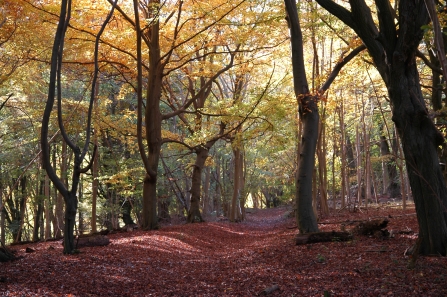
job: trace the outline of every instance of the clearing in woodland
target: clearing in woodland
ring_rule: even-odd
[[[404,210],[388,207],[371,208],[355,213],[345,210],[335,213],[319,222],[320,231],[340,230],[342,223],[348,231],[356,221],[377,218],[389,218],[387,229],[392,233],[391,239],[374,236],[356,236],[350,242],[328,242],[295,246],[296,227],[289,208],[284,206],[265,210],[250,210],[244,223],[230,223],[226,221],[216,221],[197,224],[182,224],[166,226],[157,231],[138,231],[109,234],[110,244],[103,247],[84,247],[78,255],[63,255],[61,241],[36,243],[12,247],[19,259],[9,263],[0,263],[0,296],[256,296],[260,295],[281,296],[447,296],[447,259],[440,257],[418,257],[414,270],[407,268],[410,260],[403,252],[414,243],[417,237],[417,223],[414,208]]]

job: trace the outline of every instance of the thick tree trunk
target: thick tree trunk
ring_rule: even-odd
[[[76,216],[78,204],[78,200],[75,193],[69,192],[64,193],[65,207],[65,214],[64,237],[64,247],[63,254],[72,254],[75,252],[74,237],[74,229],[76,221]]]
[[[429,23],[429,16],[425,1],[413,0],[400,0],[398,8],[398,31],[395,25],[394,12],[386,1],[375,1],[378,14],[378,28],[374,21],[370,10],[364,1],[350,1],[351,12],[330,0],[317,0],[318,3],[355,30],[367,48],[374,61],[375,66],[381,75],[387,87],[392,107],[393,119],[396,125],[402,143],[408,175],[418,216],[420,249],[415,249],[422,254],[447,254],[447,188],[440,168],[437,147],[445,142],[429,117],[421,90],[415,56],[417,49],[424,34],[422,27]]]
[[[156,210],[157,210],[157,193],[156,189],[157,183],[157,178],[151,178],[147,173],[143,182],[143,200],[142,217],[141,226],[143,230],[154,230],[159,228],[158,223],[158,218]]]
[[[437,254],[446,255],[447,249],[447,207],[447,191],[446,186],[439,163],[437,152],[437,147],[443,143],[443,139],[428,116],[427,110],[423,101],[415,60],[411,63],[394,67],[392,73],[389,86],[390,98],[393,104],[393,118],[402,142],[408,174],[417,212],[420,231],[421,245],[419,250],[420,254]]]
[[[202,185],[201,179],[202,171],[206,160],[208,156],[208,149],[204,147],[200,147],[196,149],[196,160],[193,168],[191,190],[190,188],[191,197],[190,210],[189,208],[187,220],[189,223],[200,222],[204,221],[201,214],[200,209],[201,183]]]

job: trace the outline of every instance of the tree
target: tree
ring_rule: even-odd
[[[303,124],[303,128],[301,148],[299,159],[298,171],[296,177],[296,192],[297,222],[300,233],[318,232],[318,227],[316,217],[312,207],[312,178],[315,165],[315,155],[318,136],[318,125],[319,121],[318,104],[318,97],[310,94],[306,76],[304,59],[302,33],[300,27],[296,3],[290,0],[285,0],[287,16],[291,37],[292,54],[293,76],[295,96],[298,101],[300,118]]]
[[[419,254],[440,254],[445,256],[447,252],[447,188],[439,164],[437,153],[437,147],[443,143],[443,137],[437,130],[432,121],[428,116],[427,109],[422,95],[416,59],[416,53],[423,36],[424,32],[422,27],[429,22],[429,15],[424,2],[415,0],[402,0],[398,2],[397,17],[398,29],[395,22],[395,12],[389,2],[385,0],[375,1],[378,23],[377,28],[371,10],[363,0],[349,2],[351,11],[330,0],[316,0],[320,5],[342,21],[356,32],[366,47],[387,88],[392,106],[393,117],[403,148],[408,174],[417,212],[419,227]]]
[[[345,57],[340,59],[317,92],[313,96],[310,92],[307,81],[304,61],[303,42],[296,4],[291,0],[285,0],[287,19],[290,30],[292,51],[293,78],[295,95],[298,101],[300,119],[303,124],[303,132],[301,136],[300,145],[298,169],[296,177],[296,216],[298,227],[301,233],[318,232],[318,227],[316,217],[312,207],[312,199],[313,195],[312,180],[315,163],[315,155],[318,138],[319,122],[318,102],[324,93],[330,86],[339,73],[343,66],[364,49],[364,46],[359,46],[354,49]]]
[[[61,4],[59,20],[52,50],[50,78],[48,93],[48,97],[43,115],[41,133],[42,163],[49,177],[58,191],[62,194],[65,204],[64,248],[64,254],[71,254],[75,252],[74,247],[74,228],[76,221],[76,215],[78,204],[77,192],[80,180],[80,175],[87,172],[92,165],[93,157],[86,167],[82,168],[85,157],[89,150],[91,131],[91,118],[95,93],[93,88],[91,94],[87,116],[86,135],[86,139],[82,149],[74,142],[70,138],[65,129],[62,117],[61,102],[62,64],[65,36],[71,16],[71,0],[63,0]],[[57,174],[50,161],[50,150],[48,138],[49,126],[50,119],[55,99],[57,100],[57,110],[59,127],[64,140],[73,152],[74,156],[73,173],[71,183],[71,190],[67,187]],[[95,70],[92,84],[95,89],[98,70],[98,55],[99,39],[113,13],[116,1],[109,14],[104,22],[96,39],[95,48]],[[93,155],[95,155],[96,148],[95,146]]]
[[[194,57],[194,52],[190,53],[181,51],[181,47],[190,42],[208,30],[241,5],[242,2],[228,8],[224,6],[223,12],[214,19],[210,20],[197,30],[197,25],[193,21],[195,17],[188,15],[182,24],[183,2],[179,2],[176,6],[177,14],[174,19],[175,24],[169,33],[173,35],[167,39],[173,40],[171,44],[166,45],[165,52],[162,53],[160,26],[161,5],[159,0],[153,0],[141,5],[145,19],[149,21],[148,30],[142,31],[139,19],[140,4],[135,0],[134,5],[135,23],[126,17],[134,27],[137,35],[137,57],[138,81],[137,85],[138,103],[138,117],[137,132],[139,151],[146,171],[143,188],[143,198],[142,225],[143,229],[158,229],[158,222],[156,210],[157,204],[157,186],[158,166],[162,145],[165,141],[162,137],[162,121],[176,116],[182,113],[195,102],[201,98],[219,75],[233,66],[233,58],[228,64],[219,69],[205,81],[202,81],[201,89],[175,109],[162,115],[160,108],[162,94],[163,80],[167,74],[182,68],[190,61],[199,60],[207,57],[209,52],[202,57]],[[146,105],[143,113],[143,106],[142,84],[143,80],[142,41],[144,41],[149,51],[149,63],[147,70],[148,81],[146,92]],[[179,33],[187,30],[186,26],[190,21],[193,25],[190,34],[180,39]],[[167,67],[173,57],[178,59],[170,68]],[[144,118],[145,137],[143,137],[143,114]],[[171,13],[166,22],[175,14]],[[204,152],[198,151],[199,155]],[[204,18],[203,14],[199,19]],[[202,46],[206,47],[207,42]]]

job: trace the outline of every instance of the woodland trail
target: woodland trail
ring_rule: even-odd
[[[340,228],[338,222],[384,216],[390,217],[389,230],[397,231],[408,230],[407,234],[396,234],[395,238],[381,239],[366,236],[356,237],[352,242],[332,242],[296,246],[294,240],[297,230],[286,206],[273,209],[260,210],[249,213],[245,222],[237,224],[221,221],[196,224],[165,226],[159,231],[136,231],[109,235],[111,242],[107,247],[84,247],[79,255],[63,256],[61,242],[46,242],[13,247],[22,258],[9,263],[0,263],[0,296],[257,296],[267,288],[278,287],[267,296],[323,296],[325,292],[333,296],[447,296],[447,259],[435,257],[419,257],[415,269],[407,269],[408,259],[402,254],[416,239],[417,224],[414,209],[405,211],[389,208],[372,209],[362,213],[343,212],[334,214],[320,222],[322,232]],[[35,249],[34,253],[25,253],[26,246]]]

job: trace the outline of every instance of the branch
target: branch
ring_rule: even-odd
[[[145,170],[148,174],[152,176],[154,175],[150,167],[149,161],[145,151],[145,148],[143,143],[142,126],[143,126],[142,121],[143,99],[142,94],[142,43],[141,41],[142,37],[140,25],[139,13],[138,0],[133,0],[133,4],[135,17],[135,22],[134,24],[136,33],[137,51],[137,91],[136,89],[138,106],[137,107],[137,140],[139,151]]]
[[[91,128],[93,105],[95,100],[96,94],[95,88],[97,83],[99,68],[98,58],[99,52],[99,45],[101,36],[110,20],[113,15],[115,7],[116,7],[118,0],[115,1],[109,13],[103,23],[96,37],[95,43],[94,56],[94,74],[92,82],[92,86],[90,99],[87,117],[86,138],[83,150],[81,154],[81,159],[84,159],[89,147],[91,134]],[[88,165],[86,171],[87,171],[89,167]],[[96,151],[96,145],[95,148]]]
[[[42,159],[43,168],[45,169],[49,177],[59,192],[64,195],[68,191],[61,179],[57,175],[50,161],[50,153],[48,137],[49,122],[55,98],[55,92],[58,61],[58,53],[61,49],[62,42],[61,38],[65,35],[63,31],[66,27],[66,19],[65,19],[67,12],[67,0],[62,0],[59,20],[55,36],[52,50],[51,63],[50,78],[48,92],[48,96],[42,120],[41,137]]]
[[[344,66],[349,62],[356,56],[361,52],[366,49],[366,46],[363,44],[356,48],[349,54],[336,64],[332,71],[325,82],[319,90],[320,95],[322,95],[330,86],[343,67]]]
[[[303,39],[296,4],[294,0],[284,0],[286,9],[287,16],[287,20],[289,25],[291,38],[292,61],[293,77],[294,88],[296,99],[300,95],[309,93],[309,89],[306,74],[304,62],[303,43]]]
[[[12,93],[8,95],[7,99],[3,102],[2,103],[0,106],[0,112],[10,98],[14,95]]]
[[[173,117],[182,113],[194,102],[199,98],[202,94],[220,75],[228,70],[233,67],[235,52],[230,53],[230,63],[220,70],[214,75],[205,83],[197,94],[189,99],[181,108],[177,110],[167,114],[164,114],[162,117],[163,120]],[[240,45],[238,45],[236,49],[236,51],[239,49]]]
[[[432,21],[434,33],[435,33],[435,42],[436,46],[437,56],[442,68],[442,73],[445,79],[446,77],[447,79],[447,63],[445,55],[445,51],[443,37],[437,13],[434,2],[433,0],[424,0],[427,8],[427,10]]]
[[[436,72],[441,75],[443,74],[443,70],[436,65],[429,61],[427,57],[419,50],[416,51],[416,56],[420,58],[426,65],[427,66],[432,70]]]
[[[356,31],[357,27],[352,17],[352,15],[350,11],[340,5],[336,4],[334,1],[330,0],[316,0],[316,2],[330,13],[339,19],[344,23],[355,31]]]
[[[78,171],[81,173],[87,173],[89,171],[93,164],[95,157],[94,157],[96,153],[97,149],[97,145],[94,145],[94,147],[93,151],[92,156],[88,164],[85,168],[82,168]]]

